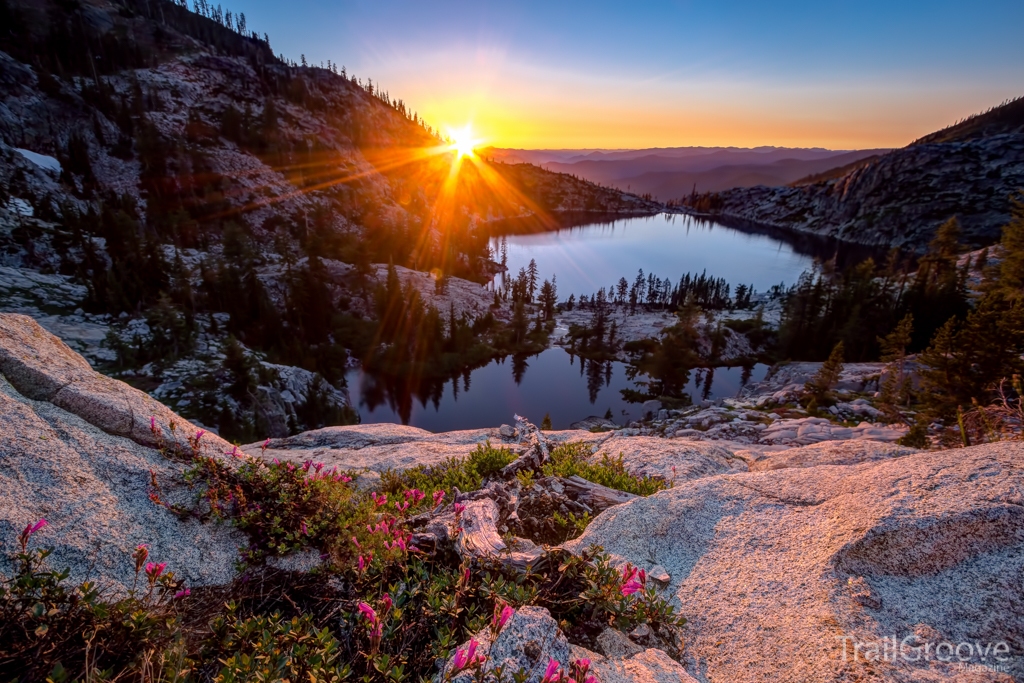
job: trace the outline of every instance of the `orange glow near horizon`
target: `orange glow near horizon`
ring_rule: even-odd
[[[408,102],[413,102],[425,120],[435,125],[472,120],[473,134],[493,147],[528,149],[633,149],[694,146],[721,147],[820,147],[839,150],[901,147],[1017,93],[985,83],[958,87],[956,98],[940,83],[918,83],[889,86],[867,81],[815,84],[763,82],[751,76],[719,81],[712,76],[677,77],[676,73],[640,79],[564,71],[512,63],[499,51],[484,51],[472,58],[466,55],[444,54],[434,60],[401,60],[373,65],[383,82],[395,82]],[[408,72],[443,73],[444,77],[409,79]]]

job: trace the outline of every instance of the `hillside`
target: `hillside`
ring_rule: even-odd
[[[267,35],[248,30],[243,16],[200,2],[194,9],[164,0],[37,2],[33,0],[0,0],[0,309],[32,314],[90,358],[177,408],[237,436],[258,431],[276,434],[353,419],[342,387],[347,366],[400,339],[409,345],[388,358],[395,365],[411,356],[419,365],[452,368],[502,346],[511,309],[488,311],[495,322],[474,328],[479,300],[494,301],[481,285],[495,269],[487,249],[491,220],[534,215],[556,225],[561,214],[655,213],[662,205],[532,166],[462,158],[402,100],[335,65],[301,66],[274,55]],[[389,262],[439,282],[435,292],[386,286]],[[433,337],[425,341],[406,332],[440,316],[432,307],[460,317],[465,335],[430,321]]]
[[[564,150],[519,150],[489,149],[485,151],[489,158],[528,161],[550,170],[566,173],[622,190],[648,195],[663,201],[676,200],[693,193],[715,192],[736,187],[787,184],[804,177],[846,165],[888,150],[834,151],[830,150],[766,147],[753,149],[688,147],[641,150],[579,150],[574,155]]]
[[[1018,99],[922,138],[903,148],[883,155],[867,163],[856,164],[846,173],[793,187],[759,187],[727,191],[692,203],[700,209],[765,225],[828,236],[863,244],[922,251],[934,234],[937,227],[953,216],[959,219],[964,241],[979,246],[993,243],[1010,216],[1011,196],[1024,186],[1024,99]]]

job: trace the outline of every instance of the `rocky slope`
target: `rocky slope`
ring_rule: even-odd
[[[1019,99],[888,153],[837,178],[802,186],[741,188],[719,193],[720,205],[714,212],[722,216],[874,246],[922,251],[940,224],[954,216],[961,222],[964,241],[982,246],[994,242],[1010,214],[1010,196],[1024,186],[1024,99]]]
[[[496,661],[514,661],[541,672],[550,655],[565,666],[570,658],[590,657],[601,681],[903,681],[1011,681],[1024,675],[1024,514],[1024,445],[1011,442],[940,452],[919,452],[872,441],[828,442],[771,453],[771,468],[726,444],[578,431],[541,433],[523,423],[498,429],[436,435],[397,425],[335,427],[272,441],[265,454],[257,445],[246,449],[250,454],[381,471],[464,455],[486,439],[514,450],[581,440],[591,443],[594,455],[621,453],[628,469],[671,478],[674,487],[645,498],[628,498],[602,512],[568,548],[577,551],[595,543],[646,571],[689,619],[682,665],[665,654],[668,647],[640,629],[628,635],[610,629],[599,637],[596,653],[571,644],[545,609],[524,606],[493,644],[483,632],[480,639]],[[179,478],[182,466],[161,453],[148,420],[154,414],[158,425],[177,423],[176,435],[190,435],[194,428],[140,392],[92,372],[84,360],[25,316],[0,315],[0,487],[0,548],[9,555],[19,529],[42,516],[54,527],[45,535],[58,565],[70,567],[75,580],[101,572],[117,585],[129,581],[131,569],[124,560],[136,543],[149,542],[151,557],[168,559],[194,585],[220,585],[230,581],[235,548],[244,541],[227,526],[181,519],[146,498],[152,470],[169,484]],[[228,445],[211,435],[203,435],[212,454]],[[485,503],[489,493],[482,490],[463,499]],[[907,656],[892,655],[891,637]]]

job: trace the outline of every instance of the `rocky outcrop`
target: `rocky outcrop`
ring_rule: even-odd
[[[643,567],[662,564],[670,576],[668,589],[687,618],[687,669],[704,681],[749,681],[868,680],[927,681],[943,679],[1005,681],[1024,674],[1024,518],[1024,445],[1003,443],[958,450],[928,453],[848,466],[822,466],[703,478],[606,510],[570,547],[578,550],[595,543],[604,546],[616,559]],[[906,658],[881,648],[894,637],[905,644]],[[945,644],[971,643],[971,655],[963,645],[954,657]]]
[[[71,581],[93,580],[118,592],[131,585],[134,575],[130,555],[137,544],[148,543],[153,560],[163,562],[189,585],[221,585],[231,582],[239,547],[245,544],[245,537],[226,526],[181,519],[149,500],[149,483],[154,475],[167,487],[161,493],[168,502],[186,503],[192,495],[178,484],[183,465],[160,454],[149,423],[152,415],[168,444],[196,433],[197,429],[143,393],[94,372],[83,359],[27,317],[0,314],[0,526],[0,547],[10,550],[18,533],[28,524],[44,518],[49,524],[39,533],[43,546],[55,548],[50,560],[54,568],[70,568]],[[228,444],[208,433],[201,440],[210,454],[223,450]],[[0,573],[10,574],[6,551],[0,559]],[[168,428],[173,421],[177,429],[172,433]]]
[[[770,226],[816,234],[868,245],[923,250],[940,224],[954,216],[960,220],[965,242],[983,244],[994,242],[1010,214],[1010,196],[1024,185],[1024,100],[1019,99],[976,119],[970,133],[957,127],[884,155],[837,178],[803,186],[739,188],[721,193],[720,214]],[[980,120],[990,116],[1002,117],[1002,123],[994,124]]]
[[[84,359],[28,316],[0,313],[0,372],[15,390],[28,399],[47,402],[81,419],[108,434],[129,439],[141,446],[156,448],[166,444],[175,444],[183,448],[188,447],[188,438],[195,435],[198,429],[146,394],[94,371]],[[210,433],[205,440],[213,449],[230,450],[230,444]],[[160,434],[152,430],[151,417],[161,428]],[[168,428],[172,423],[176,424],[175,431]]]
[[[487,658],[482,667],[489,672],[501,666],[507,677],[523,670],[531,681],[540,680],[551,660],[556,661],[562,669],[569,672],[571,661],[589,659],[591,672],[603,683],[696,683],[683,667],[661,650],[640,647],[621,634],[632,647],[626,647],[612,654],[602,655],[569,643],[548,610],[538,607],[519,608],[495,639],[486,629],[476,636],[477,648],[475,652]],[[472,672],[465,672],[451,678],[454,683],[468,683],[474,679]],[[453,663],[450,659],[445,666],[445,674],[452,673]]]

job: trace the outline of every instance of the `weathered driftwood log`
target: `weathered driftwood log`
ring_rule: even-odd
[[[526,498],[536,500],[538,494],[545,499],[541,508],[559,509],[563,511],[598,513],[612,506],[627,502],[637,496],[600,485],[579,477],[543,477],[530,491],[521,491],[514,475],[522,469],[539,470],[550,456],[549,447],[541,431],[522,417],[516,416],[515,430],[503,425],[502,436],[520,456],[498,474],[503,481],[491,481],[481,490],[465,493],[453,488],[451,502],[466,506],[457,519],[451,504],[412,519],[410,526],[418,531],[412,538],[414,544],[425,550],[435,549],[451,543],[462,557],[479,560],[498,561],[520,570],[536,562],[543,554],[543,549],[530,540],[514,537],[507,543],[500,530],[520,526],[520,505]]]
[[[500,474],[503,478],[510,478],[520,471],[531,469],[538,469],[548,460],[550,452],[546,440],[540,430],[534,425],[525,419],[517,415],[514,433],[515,444],[519,446],[513,450],[519,454],[517,459],[504,468]]]
[[[568,496],[586,505],[596,513],[600,512],[612,506],[624,503],[637,497],[636,495],[614,489],[588,481],[577,475],[566,478],[559,478],[559,482]]]
[[[534,564],[543,553],[543,549],[527,539],[515,538],[511,547],[506,544],[497,530],[499,520],[497,504],[490,498],[467,502],[461,517],[461,530],[456,541],[456,548],[460,555],[468,558],[498,560],[519,570],[525,570],[528,565]]]

